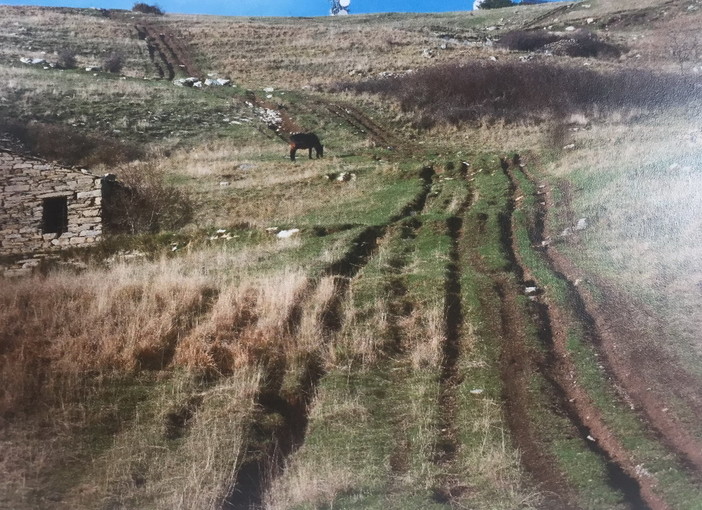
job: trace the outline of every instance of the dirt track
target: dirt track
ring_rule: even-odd
[[[147,22],[141,22],[134,26],[139,39],[145,41],[151,62],[153,63],[160,78],[173,80],[178,72],[184,73],[188,76],[201,77],[201,72],[195,63],[191,53],[181,41],[178,35],[158,25]]]

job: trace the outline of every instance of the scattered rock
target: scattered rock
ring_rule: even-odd
[[[576,144],[573,143],[563,146],[563,149],[566,150],[570,150],[575,149],[575,145]]]
[[[589,225],[587,218],[580,218],[577,222],[574,228],[575,231],[581,231],[587,229]]]
[[[525,294],[525,295],[530,296],[536,295],[540,292],[539,291],[538,287],[534,286],[526,286],[524,290]]]
[[[356,174],[351,172],[342,172],[336,177],[336,181],[343,182],[355,181],[356,179]]]
[[[199,78],[195,77],[188,77],[186,78],[182,78],[174,80],[173,83],[178,86],[193,87],[196,83],[200,83],[200,82]]]
[[[282,230],[276,234],[276,237],[280,239],[284,239],[289,238],[296,234],[300,232],[300,229],[294,228],[292,229],[286,230]]]
[[[22,63],[30,65],[46,65],[48,64],[46,60],[41,58],[35,58],[23,57],[19,59]]]

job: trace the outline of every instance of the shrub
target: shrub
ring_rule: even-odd
[[[533,30],[531,31],[521,30],[509,32],[502,36],[498,42],[499,46],[515,51],[534,51],[539,49],[549,43],[557,41],[561,38],[554,33],[541,30]]]
[[[151,5],[144,3],[135,3],[132,8],[132,11],[145,13],[148,14],[163,15],[164,11],[157,5]]]
[[[511,7],[517,5],[517,3],[515,3],[510,0],[484,0],[478,4],[478,9],[494,9],[498,8]]]
[[[499,40],[498,45],[514,51],[525,51],[550,50],[555,54],[576,57],[592,57],[603,56],[616,58],[620,56],[621,52],[617,46],[600,40],[594,33],[582,29],[570,34],[558,34],[541,30],[524,31],[524,30],[513,31],[506,34]]]
[[[142,156],[142,151],[138,147],[110,138],[82,133],[68,126],[47,124],[35,122],[27,124],[16,122],[0,122],[0,133],[5,133],[15,140],[27,151],[35,156],[57,161],[65,165],[85,166],[89,167],[98,164],[112,165],[130,161]]]
[[[193,207],[191,199],[184,191],[167,184],[165,172],[152,163],[127,164],[118,170],[119,182],[107,179],[103,179],[103,219],[106,230],[110,233],[124,232],[133,234],[140,233],[154,233],[164,230],[174,230],[184,225],[192,219]]]
[[[118,73],[122,70],[123,64],[123,57],[120,53],[116,52],[111,52],[105,59],[103,63],[103,70],[112,73]]]
[[[403,111],[415,113],[418,127],[430,127],[440,123],[458,124],[466,122],[501,119],[507,121],[537,121],[553,116],[562,116],[583,113],[588,115],[625,108],[655,108],[702,99],[702,90],[693,80],[677,75],[656,74],[647,70],[627,69],[604,73],[585,68],[538,63],[504,62],[470,62],[465,64],[451,64],[427,68],[411,74],[342,85],[341,89],[380,94],[398,100]]]
[[[58,52],[57,66],[64,69],[74,69],[77,63],[76,58],[76,52],[71,49],[63,49]]]

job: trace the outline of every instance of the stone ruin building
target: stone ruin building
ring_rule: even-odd
[[[55,251],[71,247],[86,246],[97,242],[102,236],[102,198],[101,179],[83,170],[67,168],[45,161],[20,155],[0,148],[0,255],[13,255]]]

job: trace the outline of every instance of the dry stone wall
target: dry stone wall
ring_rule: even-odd
[[[59,250],[68,247],[89,245],[98,241],[102,234],[102,202],[101,179],[84,171],[62,167],[42,160],[29,158],[0,149],[0,255],[8,255]]]

